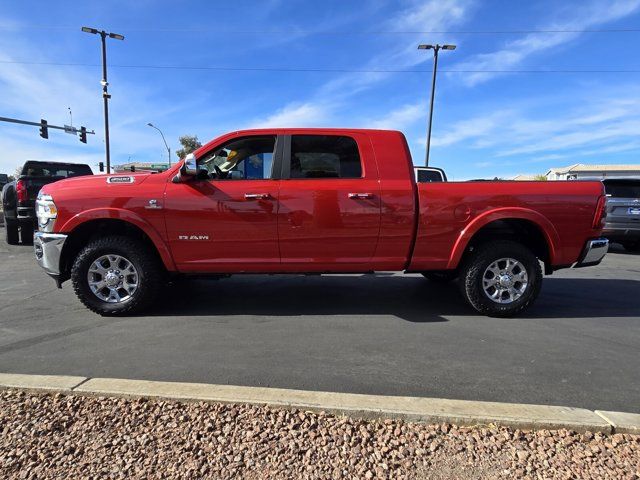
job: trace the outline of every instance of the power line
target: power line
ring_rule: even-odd
[[[276,67],[239,67],[176,65],[151,65],[129,64],[110,65],[110,68],[192,70],[254,72],[289,72],[312,73],[427,73],[431,70],[389,68],[365,69],[331,68]],[[640,69],[633,68],[629,69],[615,67],[605,68],[543,68],[517,69],[444,69],[440,71],[451,73],[530,73],[535,74],[558,73],[640,73]],[[0,64],[37,65],[44,66],[96,67],[100,64],[61,62],[41,62],[0,60]]]
[[[533,34],[540,33],[545,34],[568,33],[640,33],[640,28],[582,29],[538,29],[492,30],[436,30],[414,31],[380,30],[337,30],[327,30],[289,29],[285,30],[271,29],[242,30],[238,29],[217,29],[213,30],[209,27],[177,28],[142,28],[136,27],[130,28],[122,27],[118,29],[130,32],[197,32],[204,33],[249,35],[253,34],[277,35],[288,34],[321,35],[411,35],[444,34],[491,35],[526,34]],[[38,29],[61,30],[77,30],[77,26],[19,25],[0,25],[0,30],[27,30]]]

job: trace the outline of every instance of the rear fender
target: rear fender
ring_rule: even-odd
[[[524,220],[528,220],[537,226],[543,234],[547,244],[549,255],[549,262],[553,265],[559,253],[560,245],[560,238],[553,224],[543,215],[533,210],[519,207],[505,207],[486,212],[473,219],[461,232],[455,244],[448,263],[448,269],[453,269],[457,268],[468,245],[478,231],[490,223],[499,220],[519,219]]]

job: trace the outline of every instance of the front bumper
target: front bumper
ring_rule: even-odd
[[[39,265],[44,269],[46,273],[54,278],[58,282],[60,275],[60,260],[64,244],[67,239],[67,235],[63,234],[48,233],[38,231],[34,233],[34,244],[35,255]]]
[[[609,240],[605,238],[597,238],[599,239],[588,240],[577,263],[574,267],[577,268],[591,266],[599,264],[602,260],[607,252],[609,247]]]

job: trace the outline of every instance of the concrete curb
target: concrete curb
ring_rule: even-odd
[[[44,390],[68,392],[88,379],[86,377],[74,376],[38,375],[12,374],[0,373],[0,388],[18,388],[28,390]]]
[[[494,424],[523,429],[566,429],[581,432],[589,431],[610,433],[615,432],[640,433],[640,414],[628,414],[617,412],[594,412],[586,409],[556,406],[517,404],[408,397],[365,395],[270,388],[118,379],[29,375],[0,374],[0,388],[17,388],[31,390],[51,390],[84,395],[158,398],[182,401],[198,401],[263,405],[325,412],[362,418],[391,418],[424,423],[450,423],[462,426]]]
[[[595,413],[601,417],[612,426],[612,430],[618,433],[626,433],[640,435],[640,414],[604,411],[596,410]]]

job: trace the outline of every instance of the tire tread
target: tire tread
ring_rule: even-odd
[[[111,235],[94,239],[87,244],[80,252],[74,261],[71,270],[71,278],[74,291],[79,300],[90,310],[103,316],[122,316],[137,313],[147,308],[153,303],[164,283],[164,272],[157,259],[148,250],[148,246],[130,237],[118,235]],[[89,296],[91,292],[85,291],[82,281],[86,283],[85,262],[91,262],[97,253],[103,254],[114,250],[125,253],[127,258],[135,264],[141,282],[133,298],[124,304],[109,304],[101,301],[96,296],[95,300]],[[117,305],[121,308],[114,308]]]
[[[542,271],[539,261],[529,249],[518,242],[503,240],[480,245],[472,256],[463,265],[460,277],[460,286],[464,297],[475,310],[482,314],[494,317],[512,317],[524,311],[534,303],[541,289],[542,277]],[[494,304],[489,300],[485,301],[485,294],[478,284],[478,277],[483,275],[486,263],[507,255],[517,257],[525,263],[533,262],[533,283],[525,301],[517,304],[514,308],[513,304]],[[531,272],[528,272],[531,279]]]

